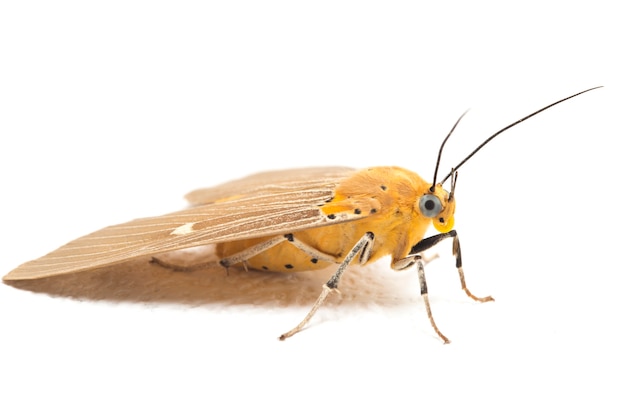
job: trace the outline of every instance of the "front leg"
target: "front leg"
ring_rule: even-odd
[[[411,259],[413,255],[421,254],[423,252],[431,248],[447,238],[453,238],[453,254],[456,259],[456,267],[458,271],[463,291],[471,298],[476,301],[482,302],[495,301],[493,297],[489,296],[483,297],[478,297],[472,294],[467,287],[462,266],[462,261],[460,243],[456,230],[451,230],[453,231],[432,236],[422,240],[415,245],[411,250],[408,257],[403,259]]]
[[[469,297],[477,301],[483,302],[495,300],[491,296],[483,297],[475,297],[467,288],[463,271],[460,244],[456,231],[453,230],[449,232],[436,235],[422,240],[413,246],[408,256],[404,258],[392,261],[392,269],[399,270],[405,269],[417,263],[418,276],[420,283],[420,289],[431,325],[439,337],[447,344],[449,340],[439,329],[434,320],[428,296],[428,292],[424,266],[425,263],[421,254],[425,251],[433,247],[442,241],[448,238],[453,238],[453,254],[456,259],[456,265],[461,282],[462,288]]]

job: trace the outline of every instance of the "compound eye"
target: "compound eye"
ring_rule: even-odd
[[[442,210],[442,204],[439,198],[434,195],[430,194],[426,194],[420,198],[419,203],[419,208],[422,214],[427,217],[430,218],[436,217]]]

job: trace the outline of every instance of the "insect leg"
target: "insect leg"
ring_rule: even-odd
[[[286,237],[287,241],[300,250],[315,259],[326,262],[331,263],[338,263],[338,259],[333,256],[320,251],[313,247],[301,241],[295,237],[291,233],[284,236]]]
[[[240,262],[244,262],[260,253],[273,247],[280,243],[286,241],[305,253],[318,260],[330,263],[338,263],[337,257],[324,253],[294,237],[294,235],[290,233],[284,235],[275,237],[248,248],[244,250],[224,258],[219,261],[221,265],[227,268]]]
[[[338,259],[331,255],[324,253],[294,237],[293,234],[284,234],[286,235],[277,236],[261,242],[229,256],[221,259],[219,263],[226,268],[239,263],[243,263],[245,269],[245,261],[281,243],[286,241],[317,260],[332,263],[338,263]],[[178,265],[153,257],[150,262],[165,268],[180,272],[191,272],[197,270],[204,269],[210,266],[214,265],[214,261],[201,263],[188,266]]]
[[[458,237],[455,232],[453,243],[453,253],[456,258],[456,266],[459,273],[462,288],[467,295],[471,298],[476,301],[482,302],[495,301],[493,297],[489,296],[483,297],[478,297],[472,294],[469,290],[466,285],[465,278],[462,266],[462,261],[460,243]]]
[[[322,304],[323,304],[330,292],[337,291],[339,281],[345,270],[355,257],[359,254],[359,263],[365,263],[371,254],[371,249],[374,238],[373,232],[367,232],[355,245],[341,263],[336,271],[327,283],[323,285],[321,293],[310,311],[302,321],[295,327],[291,330],[281,335],[278,339],[284,340],[292,336],[304,328]]]
[[[456,230],[451,230],[453,231],[432,236],[422,240],[415,245],[410,251],[409,255],[415,255],[431,248],[445,239],[449,238],[453,238],[453,254],[456,259],[456,267],[458,271],[463,291],[473,300],[481,302],[494,301],[494,298],[490,296],[482,297],[477,297],[470,292],[466,285],[465,278],[462,266],[462,261],[460,243]]]
[[[221,265],[227,268],[238,263],[243,262],[253,257],[258,254],[271,248],[289,239],[284,235],[280,236],[276,236],[252,246],[230,256],[223,258],[219,261],[220,265]]]
[[[462,288],[469,297],[477,301],[483,302],[495,300],[491,296],[483,297],[476,297],[469,291],[466,285],[462,264],[461,252],[459,239],[456,231],[453,230],[449,232],[436,235],[422,240],[414,246],[407,257],[393,262],[392,267],[398,270],[407,268],[416,263],[417,263],[418,275],[420,283],[420,289],[431,325],[437,334],[445,343],[449,343],[449,339],[442,334],[435,323],[430,306],[424,267],[425,262],[420,254],[436,245],[445,239],[449,238],[453,238],[453,254],[456,259],[456,266],[459,273]]]
[[[448,344],[450,342],[448,338],[439,330],[434,320],[429,302],[427,286],[424,267],[424,263],[421,256],[417,255],[415,258],[417,265],[418,274],[420,285],[420,291],[424,301],[426,308],[428,317],[431,325],[439,337],[443,340],[444,344]]]
[[[426,281],[424,265],[427,263],[418,252],[412,250],[409,256],[392,262],[392,268],[395,270],[401,270],[406,269],[416,264],[417,264],[418,275],[420,284],[420,293],[423,298],[429,320],[433,328],[437,334],[446,344],[449,343],[449,339],[439,330],[434,320],[429,302],[427,285]],[[429,249],[426,248],[422,250]]]
[[[250,247],[242,251],[221,259],[219,263],[226,268],[243,261],[245,269],[245,261],[262,252],[287,240],[288,240],[287,235],[283,236],[277,236],[264,241]],[[215,261],[201,263],[188,266],[179,265],[167,262],[155,257],[153,257],[150,262],[165,268],[180,272],[191,272],[213,266]]]

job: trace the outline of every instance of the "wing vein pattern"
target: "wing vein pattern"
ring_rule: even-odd
[[[11,280],[40,278],[91,269],[126,261],[137,257],[228,241],[286,233],[338,222],[323,216],[319,207],[332,197],[337,184],[355,171],[349,168],[328,168],[309,168],[261,173],[212,188],[197,190],[186,196],[192,206],[186,209],[161,216],[142,218],[105,228],[77,239],[38,259],[25,263],[9,273],[4,279]]]

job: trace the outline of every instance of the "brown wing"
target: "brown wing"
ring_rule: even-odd
[[[196,205],[204,201],[218,201],[212,204],[197,205],[188,209],[156,217],[143,218],[105,228],[77,239],[38,259],[23,264],[5,276],[4,280],[36,279],[91,269],[122,262],[137,257],[227,241],[284,233],[351,220],[346,218],[329,219],[322,214],[319,207],[332,197],[336,185],[355,171],[347,168],[313,168],[262,173],[211,188],[195,191],[189,194],[189,200]]]
[[[295,190],[307,190],[330,186],[334,189],[334,186],[356,171],[352,168],[340,167],[311,167],[304,168],[264,172],[252,175],[226,183],[216,187],[198,189],[189,193],[184,197],[193,205],[213,203],[222,200],[229,200],[252,194],[261,196],[266,195],[270,197],[274,195]]]

